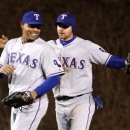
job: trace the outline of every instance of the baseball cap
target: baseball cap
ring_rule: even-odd
[[[40,13],[38,12],[32,11],[30,11],[28,12],[23,15],[22,22],[24,23],[31,24],[29,25],[34,24],[35,24],[43,26],[44,25],[42,21],[42,17]]]
[[[72,26],[72,28],[73,32],[76,28],[76,19],[75,18],[71,13],[67,12],[68,13],[63,13],[59,15],[56,22],[55,21],[55,25],[62,24],[63,24],[68,27],[71,26]]]

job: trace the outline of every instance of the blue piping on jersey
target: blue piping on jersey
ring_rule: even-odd
[[[108,62],[107,62],[106,66],[112,68],[121,69],[119,68],[124,68],[125,66],[125,60],[127,59],[120,58],[116,56],[112,55]]]
[[[37,94],[37,96],[40,96],[51,90],[53,88],[60,83],[60,75],[55,75],[57,76],[52,76],[48,78],[39,86],[35,89],[34,89]]]
[[[76,37],[77,36],[73,36],[73,38],[67,41],[65,41],[61,39],[60,38],[60,43],[64,46],[72,42]]]

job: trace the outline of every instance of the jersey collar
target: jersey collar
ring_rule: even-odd
[[[60,38],[60,43],[64,46],[72,42],[76,37],[77,36],[73,36],[73,38],[67,41],[65,41],[61,39]]]

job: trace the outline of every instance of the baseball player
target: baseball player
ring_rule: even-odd
[[[98,64],[101,65],[112,68],[124,68],[126,60],[110,54],[106,52],[103,48],[96,44],[88,40],[79,37],[74,35],[74,32],[76,28],[76,20],[74,16],[72,14],[68,13],[63,13],[59,15],[55,24],[57,26],[57,30],[59,38],[56,40],[51,40],[47,43],[54,47],[55,50],[58,56],[65,71],[65,76],[64,74],[61,78],[60,84],[53,88],[56,106],[56,117],[58,125],[58,129],[61,130],[89,130],[90,125],[93,115],[95,111],[95,103],[93,98],[92,95],[93,88],[92,87],[92,63]],[[36,88],[35,90],[36,92],[41,88]]]
[[[33,91],[37,86],[38,88],[42,86],[43,90],[37,94],[41,97],[36,99],[34,103],[30,106],[26,106],[22,107],[22,111],[19,107],[18,109],[12,108],[11,111],[11,130],[36,130],[41,120],[44,116],[46,113],[48,106],[48,99],[46,94],[45,93],[57,85],[60,81],[60,75],[64,73],[63,68],[62,68],[53,48],[40,38],[39,35],[41,31],[41,26],[43,26],[42,17],[40,13],[38,12],[30,11],[26,13],[23,16],[21,24],[22,31],[22,35],[21,37],[12,39],[7,42],[1,55],[0,62],[0,77],[2,78],[3,75],[8,75],[9,94],[13,93],[17,91],[30,91],[34,94],[37,92]],[[44,93],[43,95],[40,95],[40,93]]]
[[[56,106],[56,117],[58,125],[58,129],[61,130],[89,130],[90,125],[93,115],[95,111],[95,103],[92,94],[93,89],[92,86],[92,63],[112,68],[121,69],[119,68],[124,68],[127,63],[126,59],[123,59],[116,56],[110,54],[103,49],[103,48],[96,44],[88,40],[79,37],[74,35],[74,31],[76,30],[76,20],[74,16],[72,14],[68,13],[63,13],[59,15],[55,24],[57,27],[57,31],[59,38],[56,40],[52,40],[48,41],[48,45],[49,43],[55,50],[57,55],[60,60],[63,67],[65,71],[65,74],[61,77],[60,82],[60,84],[53,88]],[[40,91],[44,88],[40,86],[34,89],[36,93],[37,97],[38,96]],[[45,93],[40,93],[40,95],[43,94]]]

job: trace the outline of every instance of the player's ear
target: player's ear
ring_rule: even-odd
[[[23,27],[24,23],[22,21],[21,23],[21,27],[23,30]]]

